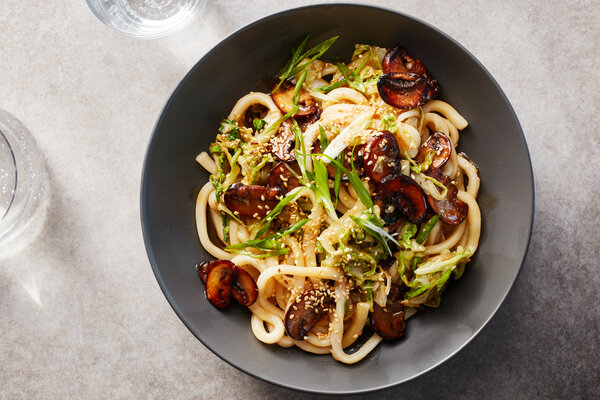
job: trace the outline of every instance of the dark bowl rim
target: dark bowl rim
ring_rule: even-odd
[[[143,164],[140,194],[140,216],[145,248],[154,274],[160,288],[169,304],[186,328],[206,347],[214,354],[225,362],[248,375],[268,383],[284,388],[312,394],[337,395],[346,395],[372,393],[392,388],[415,379],[426,374],[450,360],[469,345],[489,324],[491,320],[495,317],[511,291],[521,272],[527,256],[533,229],[535,209],[535,189],[533,169],[530,154],[524,133],[518,118],[508,98],[494,77],[474,55],[461,44],[443,31],[429,23],[411,15],[387,7],[358,3],[321,3],[287,9],[255,20],[229,34],[209,50],[205,55],[200,58],[181,80],[162,109],[153,130],[146,151]],[[145,216],[147,212],[145,194],[147,186],[148,172],[147,163],[149,156],[153,149],[158,129],[162,124],[166,111],[175,97],[198,66],[212,55],[216,48],[235,39],[238,35],[259,25],[286,14],[309,9],[319,8],[328,6],[341,7],[367,8],[375,9],[399,15],[405,18],[410,19],[431,29],[452,42],[476,63],[490,80],[498,91],[516,122],[524,144],[529,166],[529,173],[531,181],[531,214],[526,246],[517,272],[512,282],[491,314],[467,341],[446,357],[428,368],[408,378],[397,382],[361,390],[331,390],[325,391],[296,386],[272,380],[249,371],[234,362],[223,357],[191,329],[174,300],[166,289],[149,242],[147,222]]]

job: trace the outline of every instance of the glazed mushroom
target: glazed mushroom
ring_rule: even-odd
[[[376,204],[379,205],[381,216],[386,226],[395,226],[402,215],[410,222],[417,223],[422,221],[426,214],[427,210],[427,205],[423,191],[415,181],[406,175],[397,174],[386,177],[377,188],[377,193],[375,197]]]
[[[446,186],[447,190],[446,198],[442,200],[435,200],[432,196],[428,196],[428,200],[429,204],[434,211],[440,215],[440,219],[447,224],[452,225],[457,225],[464,221],[467,216],[468,210],[468,205],[457,198],[458,189],[452,182],[450,178],[445,175],[438,169],[431,176]]]
[[[232,287],[236,277],[236,267],[232,262],[225,260],[216,260],[219,261],[209,267],[206,279],[206,297],[216,308],[224,308],[228,306],[231,298]]]
[[[207,277],[211,267],[212,267],[211,262],[206,261],[196,265],[196,269],[198,273],[199,277],[204,284],[206,284]]]
[[[225,191],[224,198],[225,205],[235,214],[243,217],[256,218],[263,218],[277,205],[283,193],[281,189],[274,187],[268,187],[256,185],[246,185],[238,182],[233,184]]]
[[[334,304],[333,289],[329,287],[321,287],[315,285],[296,298],[296,301],[289,306],[285,316],[285,328],[287,333],[292,339],[299,340],[303,340],[312,328]]]
[[[425,76],[409,72],[399,72],[397,73],[383,74],[379,79],[377,84],[380,96],[386,103],[401,109],[410,109],[415,108],[424,104],[428,101],[429,85]]]
[[[387,300],[387,305],[382,307],[375,303],[373,305],[373,310],[370,314],[370,323],[375,332],[384,339],[391,340],[399,338],[403,336],[405,329],[405,318],[404,311],[405,307],[401,303],[403,295],[402,291],[397,285],[393,285],[390,289]]]
[[[442,167],[449,159],[452,151],[452,147],[450,139],[446,135],[438,131],[432,134],[421,146],[417,155],[415,161],[422,164],[430,153],[432,158],[430,166],[426,169],[432,172]]]
[[[271,94],[273,99],[282,112],[285,113],[291,112],[294,107],[293,100],[295,89],[295,84],[288,80],[287,80],[282,83],[278,89]],[[298,111],[293,115],[296,117],[305,117],[317,112],[319,108],[317,104],[306,90],[302,89],[300,91],[298,103],[299,107]]]
[[[439,92],[439,85],[437,81],[431,77],[425,66],[419,59],[413,58],[409,55],[405,49],[396,46],[388,51],[384,57],[382,64],[383,75],[379,78],[378,85],[379,93],[385,102],[395,107],[402,109],[409,109],[417,107],[424,104],[437,96]]]
[[[387,131],[376,133],[376,134],[369,139],[362,150],[364,170],[371,181],[377,184],[381,183],[386,177],[400,172],[400,152],[398,143],[394,135]]]
[[[430,76],[423,63],[418,59],[412,58],[405,49],[397,46],[387,52],[382,61],[382,69],[385,74],[400,72],[411,72],[420,75]]]
[[[254,303],[258,295],[258,289],[253,277],[247,272],[228,260],[211,260],[213,261],[200,263],[196,267],[200,278],[206,286],[206,297],[216,308],[225,308],[229,303],[232,295],[242,306],[249,306]]]
[[[271,172],[268,179],[268,186],[281,189],[284,194],[299,186],[301,185],[297,177],[301,174],[299,167],[297,163],[291,164],[280,162],[274,168]]]
[[[253,304],[256,300],[258,296],[258,291],[256,283],[250,274],[244,270],[236,266],[237,275],[232,287],[232,294],[235,299],[243,306],[249,306]]]

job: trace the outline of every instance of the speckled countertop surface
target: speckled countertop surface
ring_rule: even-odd
[[[0,262],[0,399],[34,398],[272,398],[301,399],[309,396],[265,384],[240,372],[217,358],[190,334],[166,302],[151,271],[144,248],[139,219],[139,189],[141,169],[147,142],[159,112],[180,79],[202,55],[232,31],[266,14],[311,3],[307,1],[211,0],[193,23],[169,38],[151,41],[133,39],[109,30],[94,17],[83,0],[5,0],[0,3],[0,107],[16,115],[31,129],[47,161],[52,197],[46,224],[37,240],[20,254]],[[484,398],[600,398],[600,276],[598,262],[600,231],[600,133],[598,67],[600,60],[600,1],[592,1],[413,1],[377,0],[370,3],[397,9],[429,22],[459,41],[489,69],[512,103],[524,129],[534,167],[536,198],[535,222],[530,248],[521,274],[503,307],[479,337],[449,362],[419,378],[394,389],[366,397],[375,399]]]

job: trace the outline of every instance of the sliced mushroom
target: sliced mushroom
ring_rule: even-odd
[[[384,73],[378,82],[378,86],[379,92],[384,101],[392,106],[404,109],[414,108],[423,104],[429,101],[437,96],[439,92],[439,85],[437,81],[431,77],[424,64],[418,59],[411,57],[405,49],[396,46],[387,52],[382,62],[382,69]]]
[[[305,116],[301,116],[295,115],[294,118],[297,122],[302,130],[303,131],[305,131],[309,125],[314,123],[318,121],[320,117],[322,112],[321,108],[318,105],[316,109],[313,113]]]
[[[253,277],[249,273],[242,269],[236,266],[237,275],[232,287],[232,292],[233,296],[241,305],[245,306],[249,306],[253,304],[256,300],[258,295],[258,291],[256,283]]]
[[[414,160],[419,163],[423,163],[429,154],[432,153],[432,161],[426,170],[433,171],[439,169],[447,162],[450,157],[452,149],[451,141],[446,135],[438,131],[432,134],[421,146],[417,155]]]
[[[223,260],[215,260],[209,268],[208,274],[206,280],[206,297],[216,308],[224,308],[229,305],[232,289],[236,276],[236,266],[231,261]]]
[[[427,205],[423,191],[417,183],[412,179],[405,175],[398,174],[386,177],[377,188],[377,193],[375,197],[375,202],[379,205],[381,217],[384,221],[386,226],[394,226],[403,216],[409,221],[413,223],[418,223],[422,221],[426,214],[427,210]]]
[[[428,78],[428,88],[425,99],[424,98],[424,103],[426,103],[435,98],[439,93],[439,85],[438,81],[429,77]]]
[[[380,96],[386,103],[401,109],[411,109],[425,104],[427,100],[429,87],[427,78],[425,76],[409,72],[397,72],[399,73],[382,74],[377,83]]]
[[[274,187],[268,187],[256,185],[246,185],[238,182],[233,184],[225,191],[224,198],[225,205],[235,214],[243,217],[256,218],[264,218],[278,203],[280,198],[283,193],[281,189]]]
[[[295,136],[291,128],[292,124],[290,120],[286,120],[279,127],[276,135],[270,140],[271,152],[280,160],[289,162],[295,160],[294,143],[295,145]]]
[[[405,49],[397,46],[387,52],[382,61],[382,69],[385,74],[401,72],[410,72],[428,76],[428,71],[422,62],[418,59],[412,58]]]
[[[285,316],[285,328],[288,336],[296,340],[303,340],[312,328],[329,309],[334,304],[333,291],[332,287],[324,287],[315,285],[302,294],[289,306]]]
[[[393,285],[390,290],[386,306],[382,307],[375,303],[373,305],[373,310],[370,314],[370,323],[375,332],[384,339],[391,340],[399,338],[403,336],[405,329],[405,320],[404,311],[405,307],[401,303],[403,294],[401,294],[402,290],[397,286]]]
[[[372,181],[378,184],[385,178],[400,171],[400,152],[398,143],[394,135],[387,131],[383,131],[372,136],[367,142],[362,151],[364,168],[367,175]]]
[[[446,200],[435,200],[432,196],[428,196],[428,201],[431,207],[436,213],[440,214],[440,219],[447,224],[452,225],[457,225],[464,221],[467,216],[468,210],[468,205],[457,198],[458,189],[449,177],[443,174],[440,170],[436,170],[431,176],[446,186],[447,190]]]
[[[268,179],[268,186],[281,189],[285,193],[286,193],[301,185],[297,177],[301,174],[300,169],[297,163],[291,164],[280,162],[274,168],[271,172]]]
[[[207,277],[211,267],[211,262],[206,261],[196,265],[196,269],[198,273],[199,277],[204,284],[206,284]]]
[[[285,80],[280,86],[272,95],[273,99],[279,108],[285,113],[289,112],[294,108],[293,99],[296,85],[289,80]],[[300,109],[293,115],[299,117],[311,115],[316,112],[319,108],[317,104],[306,90],[302,89],[300,91],[298,104]]]

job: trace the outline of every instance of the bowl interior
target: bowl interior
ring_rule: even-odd
[[[143,228],[148,254],[160,286],[171,305],[189,330],[218,356],[249,374],[289,388],[322,393],[356,393],[388,387],[408,380],[442,363],[469,342],[491,318],[506,296],[518,274],[528,246],[533,212],[533,178],[526,144],[517,119],[508,101],[489,73],[463,48],[443,33],[424,23],[389,10],[357,5],[324,5],[291,10],[262,19],[231,35],[198,62],[177,88],[164,109],[151,140],[144,167],[141,196]],[[235,306],[224,312],[216,310],[204,299],[203,286],[197,277],[194,264],[211,258],[198,242],[194,220],[195,196],[209,177],[193,159],[214,140],[220,120],[227,116],[237,99],[250,91],[268,90],[269,78],[289,59],[291,46],[297,44],[309,32],[313,44],[335,35],[341,36],[324,58],[349,61],[355,42],[389,47],[402,44],[415,57],[420,58],[441,85],[440,98],[454,106],[471,124],[461,135],[460,148],[478,165],[482,182],[479,197],[483,223],[480,247],[462,278],[452,283],[444,294],[440,308],[422,312],[408,322],[405,337],[399,341],[382,344],[363,361],[351,366],[339,364],[329,356],[318,356],[259,342],[251,332],[249,311]]]

